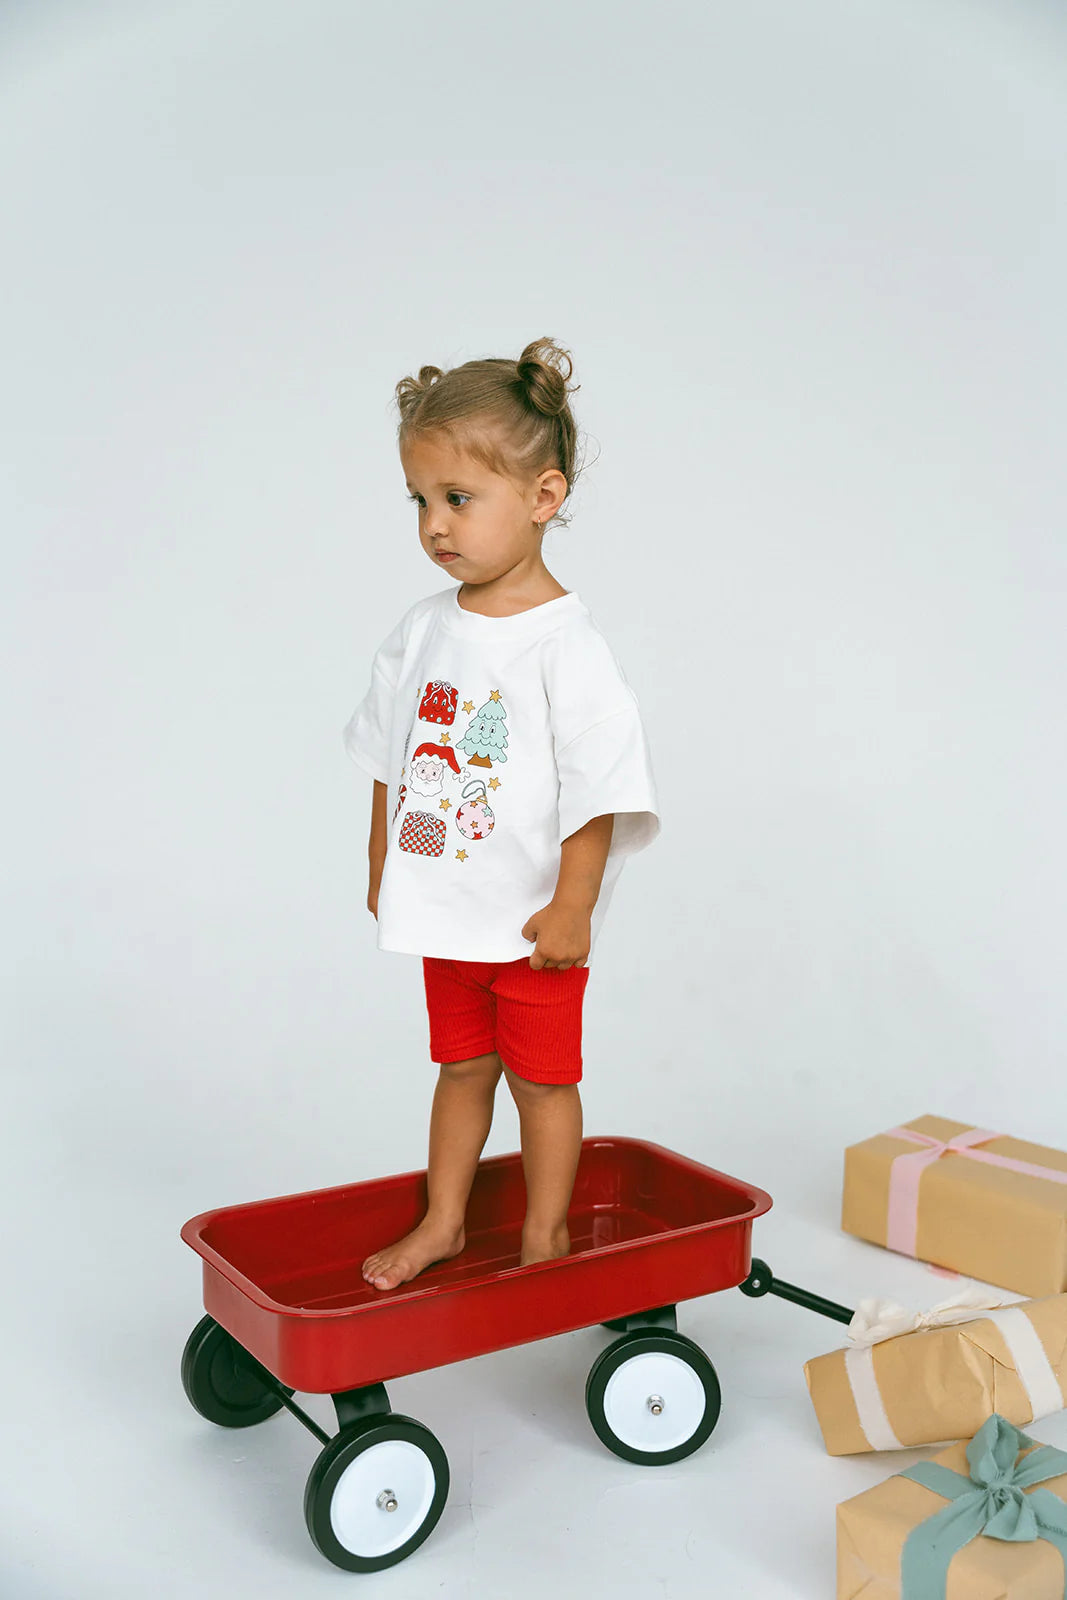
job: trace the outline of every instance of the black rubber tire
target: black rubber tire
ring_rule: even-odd
[[[591,1369],[587,1380],[585,1397],[587,1413],[598,1438],[620,1458],[640,1465],[667,1465],[689,1456],[704,1444],[717,1423],[721,1409],[721,1390],[714,1367],[699,1346],[685,1335],[667,1329],[639,1330],[625,1334],[601,1352]],[[614,1433],[604,1411],[604,1397],[608,1382],[618,1369],[635,1356],[655,1352],[666,1353],[685,1361],[695,1372],[704,1389],[705,1405],[703,1415],[690,1437],[669,1450],[644,1451],[628,1445]]]
[[[276,1414],[284,1405],[280,1397],[263,1379],[264,1368],[208,1314],[197,1324],[186,1343],[181,1362],[181,1380],[188,1399],[200,1415],[219,1426],[241,1428],[257,1424]]]
[[[432,1532],[445,1508],[451,1476],[445,1451],[434,1434],[414,1418],[393,1412],[364,1418],[342,1430],[322,1450],[311,1469],[304,1496],[305,1520],[313,1543],[324,1557],[345,1571],[365,1573],[379,1571],[398,1563],[414,1552]],[[435,1483],[431,1505],[413,1534],[395,1549],[379,1555],[363,1555],[340,1542],[331,1519],[332,1500],[342,1474],[358,1456],[375,1445],[392,1440],[400,1440],[416,1445],[427,1456]]]

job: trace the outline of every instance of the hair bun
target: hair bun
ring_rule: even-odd
[[[558,415],[566,409],[568,402],[567,380],[571,377],[573,366],[568,352],[547,337],[532,342],[525,347],[516,364],[516,372],[530,404],[546,415]]]

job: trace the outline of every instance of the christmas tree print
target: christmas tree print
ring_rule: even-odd
[[[507,761],[506,750],[508,739],[505,725],[506,713],[498,690],[493,690],[487,702],[472,716],[465,737],[457,743],[456,748],[464,751],[467,755],[469,764],[490,768],[495,760],[499,765]]]

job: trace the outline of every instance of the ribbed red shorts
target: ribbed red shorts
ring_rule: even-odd
[[[589,967],[532,968],[526,955],[511,962],[491,963],[423,957],[425,990],[429,1022],[431,1059],[440,1064],[471,1059],[497,1050],[504,1064],[520,1077],[542,1083],[578,1083],[582,1076],[582,1008]]]

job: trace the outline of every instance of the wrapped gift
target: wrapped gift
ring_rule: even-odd
[[[988,1291],[971,1286],[925,1312],[910,1312],[890,1299],[861,1300],[849,1326],[849,1346],[809,1360],[803,1369],[827,1451],[833,1455],[892,1449],[970,1437],[996,1411],[1015,1424],[1026,1424],[1067,1406],[1067,1294],[1007,1305]]]
[[[405,814],[398,840],[398,848],[414,853],[437,857],[443,854],[446,837],[446,825],[444,819],[423,811],[413,810]]]
[[[967,1445],[959,1443],[837,1506],[837,1600],[968,1600],[1067,1600],[1067,1452],[1039,1445],[995,1412]]]
[[[1028,1296],[1041,1297],[1067,1291],[1067,1153],[943,1118],[925,1116],[847,1148],[845,1155],[842,1228],[856,1236]]]
[[[442,725],[451,726],[455,720],[458,696],[456,688],[444,680],[435,680],[427,683],[420,702],[418,714],[419,719]]]

